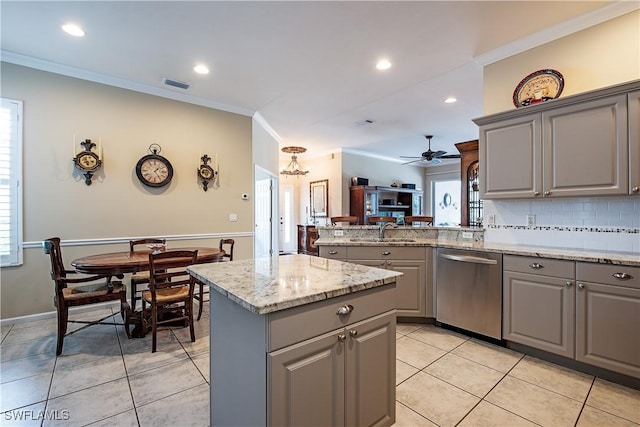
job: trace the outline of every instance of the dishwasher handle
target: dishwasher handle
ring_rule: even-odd
[[[441,254],[440,257],[446,259],[456,261],[471,263],[481,264],[494,265],[498,263],[495,259],[484,258],[475,256],[465,255]]]

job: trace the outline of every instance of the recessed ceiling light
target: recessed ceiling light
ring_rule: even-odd
[[[198,65],[197,65],[193,68],[196,73],[201,74],[207,74],[210,72],[208,67],[206,65],[200,64]]]
[[[385,70],[389,69],[392,65],[390,61],[386,59],[382,59],[376,64],[376,68],[379,70]]]
[[[86,32],[80,27],[78,25],[69,23],[62,26],[62,29],[67,33],[73,36],[80,37],[81,37],[85,36]]]
[[[457,99],[454,97],[449,97],[444,100],[445,103],[453,103],[457,102]]]

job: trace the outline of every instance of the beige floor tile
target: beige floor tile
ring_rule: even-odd
[[[151,402],[158,400],[170,395],[207,383],[194,364],[187,358],[188,362],[179,362],[142,372],[129,377],[129,381],[131,388],[131,392],[136,406],[144,405]]]
[[[458,427],[486,427],[493,426],[516,427],[535,427],[535,424],[527,420],[501,408],[485,401],[481,401],[458,425]]]
[[[0,325],[0,343],[2,343],[5,338],[10,331],[14,326],[14,324],[8,324],[4,325]]]
[[[522,417],[541,425],[548,426],[573,426],[577,420],[582,407],[582,403],[507,375],[487,396],[485,400]]]
[[[68,411],[69,418],[66,420],[45,420],[43,426],[83,426],[107,418],[125,411],[133,409],[133,403],[126,378],[106,383],[49,400],[47,406],[46,411],[56,411],[61,414],[64,411]]]
[[[46,403],[44,400],[43,402],[13,410],[8,411],[0,414],[0,424],[4,427],[40,427],[42,422],[42,417],[41,415],[45,409]]]
[[[452,353],[476,362],[501,372],[507,373],[522,357],[522,354],[508,349],[473,339],[465,342],[451,351]]]
[[[184,427],[189,426],[203,427],[209,425],[210,409],[210,399],[209,386],[205,384],[181,392],[139,407],[138,412],[141,427],[178,426]]]
[[[505,375],[500,372],[464,358],[449,353],[428,366],[424,371],[446,382],[462,389],[481,398],[485,396]]]
[[[400,403],[396,401],[396,419],[395,424],[392,425],[395,427],[437,427],[437,425],[433,423],[424,417]]]
[[[400,360],[396,360],[396,385],[397,385],[404,381],[419,371],[420,370]]]
[[[11,343],[2,343],[0,350],[0,361],[4,362],[5,361],[18,359],[20,358],[34,356],[40,354],[49,354],[55,356],[56,341],[55,337],[48,336],[32,340],[26,341],[19,341]]]
[[[586,402],[587,405],[634,422],[640,425],[640,391],[626,387],[597,378],[590,392]]]
[[[88,425],[94,427],[139,427],[136,411],[133,409],[104,419]]]
[[[49,398],[53,398],[115,380],[126,377],[126,373],[123,360],[121,356],[114,356],[100,359],[87,363],[74,365],[63,367],[56,366],[53,377]]]
[[[452,426],[459,422],[481,399],[423,372],[419,372],[398,386],[396,397],[398,401],[440,426]]]
[[[575,427],[604,427],[602,426],[611,427],[637,427],[637,424],[630,421],[589,406],[585,406]]]
[[[32,356],[18,359],[9,360],[4,362],[0,362],[0,382],[4,383],[32,376],[53,372],[54,365],[56,361],[55,355],[50,353],[43,353]]]
[[[446,351],[450,351],[457,347],[469,339],[469,338],[457,333],[431,325],[426,325],[421,328],[411,332],[408,336]]]
[[[41,402],[46,400],[49,391],[49,387],[53,372],[49,372],[41,375],[33,376],[1,384],[0,385],[0,412],[4,412],[8,410],[19,408]]]
[[[397,323],[396,327],[396,331],[398,334],[405,335],[414,331],[418,329],[423,326],[423,324],[407,323]]]
[[[582,373],[548,362],[529,356],[525,356],[509,373],[509,375],[522,380],[582,402],[585,400],[593,382],[594,376]]]
[[[396,358],[418,369],[422,369],[445,354],[447,352],[406,336],[396,340]]]
[[[151,353],[152,342],[151,335],[148,335],[144,338],[136,338],[122,342],[122,350],[126,368],[129,375],[137,374],[149,370],[165,365],[185,360],[189,357],[180,343],[169,330],[163,330],[158,336],[157,349],[156,353]]]
[[[210,382],[210,357],[209,353],[203,353],[196,356],[191,359],[195,365],[207,382]]]
[[[51,337],[55,337],[57,333],[57,327],[54,321],[53,324],[49,324],[36,326],[26,326],[22,328],[12,328],[4,339],[3,341],[3,345],[18,342],[33,340],[40,338]]]

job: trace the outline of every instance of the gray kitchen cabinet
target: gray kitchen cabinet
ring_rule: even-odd
[[[504,255],[503,263],[503,339],[526,345],[570,358],[574,358],[575,298],[574,287],[575,263],[571,261],[553,260],[528,257]]]
[[[321,257],[343,261],[347,261],[347,253],[346,246],[319,246],[319,256]]]
[[[629,93],[628,97],[629,131],[629,193],[635,195],[640,195],[640,90]]]
[[[480,126],[479,149],[481,199],[564,197],[628,194],[631,190],[629,184],[637,172],[638,146],[638,81],[627,84],[555,100],[474,120]],[[628,103],[632,113],[628,115]]]
[[[576,360],[640,379],[640,268],[611,265],[590,264],[578,262],[576,267],[577,285],[576,313],[577,317],[576,338]]]
[[[270,425],[279,426],[289,425],[293,426],[306,425],[310,419],[315,425],[338,426],[348,425],[387,426],[395,421],[395,395],[393,391],[395,384],[395,312],[391,310],[374,317],[360,321],[276,351],[269,353],[269,403]]]
[[[428,288],[432,288],[432,280],[427,279],[427,261],[432,264],[432,248],[418,247],[378,246],[354,246],[347,249],[347,260],[354,263],[401,272],[405,274],[397,280],[396,287],[397,317],[413,317],[422,318],[427,317],[427,296],[432,294],[428,292]]]

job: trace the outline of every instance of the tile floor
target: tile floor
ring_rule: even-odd
[[[201,321],[196,323],[196,343],[190,343],[188,329],[165,329],[160,333],[157,354],[150,353],[150,335],[143,339],[127,339],[121,327],[106,326],[92,327],[66,338],[62,357],[55,357],[55,319],[2,326],[0,350],[0,426],[45,426],[207,426],[209,418],[209,324],[206,310]],[[397,383],[396,426],[581,426],[640,426],[640,391],[624,387],[430,325],[399,324],[397,330]]]

